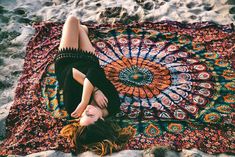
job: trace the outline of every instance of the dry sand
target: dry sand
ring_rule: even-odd
[[[0,0],[0,139],[3,139],[5,134],[5,120],[7,116],[14,97],[14,93],[17,82],[22,72],[26,45],[31,37],[34,33],[34,30],[31,26],[32,22],[41,20],[60,21],[64,21],[69,14],[78,16],[83,22],[109,23],[113,23],[116,21],[126,21],[130,19],[142,22],[145,21],[155,21],[168,20],[188,22],[212,21],[221,24],[227,24],[231,23],[235,24],[235,0],[164,0],[92,0],[12,0]],[[69,154],[63,154],[62,152],[52,151],[47,152],[41,152],[40,156],[72,156]],[[116,154],[116,156],[141,156],[141,151],[126,151]],[[92,156],[90,154],[86,155],[84,156]]]

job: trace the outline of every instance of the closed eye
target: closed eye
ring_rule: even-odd
[[[88,114],[87,110],[86,112],[85,112],[88,117],[94,117],[94,115],[92,114]]]

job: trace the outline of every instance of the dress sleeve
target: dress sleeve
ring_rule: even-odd
[[[91,82],[93,86],[95,86],[102,91],[107,98],[108,100],[108,107],[107,107],[109,114],[109,116],[111,116],[120,111],[120,100],[119,95],[116,89],[112,83],[106,78],[104,70],[100,67],[90,67],[86,74],[86,78]]]
[[[87,72],[86,74],[86,78],[93,84],[91,85],[98,87],[100,90],[101,88],[101,87],[105,85],[105,84],[108,80],[106,79],[105,74],[102,68],[95,66],[91,67],[90,67]]]

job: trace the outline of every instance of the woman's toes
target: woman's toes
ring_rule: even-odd
[[[72,112],[71,115],[71,116],[75,117],[73,116],[76,116],[76,112]]]
[[[71,115],[71,117],[76,118],[77,118],[76,113],[75,115]]]

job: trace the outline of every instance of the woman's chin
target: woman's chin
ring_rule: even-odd
[[[96,122],[93,120],[82,118],[80,120],[80,125],[83,126],[87,126],[94,123]]]
[[[88,125],[87,121],[82,118],[80,120],[80,125],[83,126],[87,126]]]
[[[87,122],[81,121],[80,120],[80,125],[83,126],[88,126],[90,124],[85,123]]]

